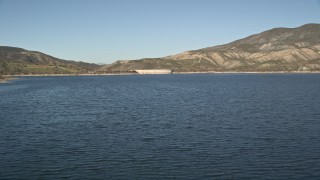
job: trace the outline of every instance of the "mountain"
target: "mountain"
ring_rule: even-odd
[[[89,71],[93,71],[100,67],[99,65],[81,62],[69,61],[56,58],[45,54],[40,52],[33,51],[29,51],[21,48],[2,46],[0,46],[0,74],[65,74],[88,73]]]
[[[118,61],[110,65],[104,66],[99,70],[109,72],[123,72],[138,69],[158,69],[167,68],[182,72],[203,71],[232,71],[236,72],[245,71],[255,71],[259,72],[278,71],[320,71],[320,24],[307,24],[297,28],[276,28],[257,34],[223,45],[188,51],[175,55],[159,58],[147,58],[138,60],[124,61]]]

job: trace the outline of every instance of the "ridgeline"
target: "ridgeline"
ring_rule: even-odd
[[[228,44],[196,50],[188,51],[175,55],[159,58],[148,58],[132,61],[118,61],[110,65],[105,66],[100,69],[101,71],[114,72],[128,71],[132,69],[174,69],[175,72],[206,72],[210,71],[219,72],[279,72],[277,71],[292,72],[298,71],[305,72],[320,71],[320,24],[307,24],[297,28],[276,28],[235,41]]]
[[[138,60],[125,60],[117,61],[109,65],[100,65],[82,62],[70,61],[59,59],[43,53],[35,51],[29,51],[24,49],[4,46],[0,46],[0,75],[47,74],[77,74],[100,73],[123,73],[132,72],[137,69],[174,69],[174,72],[320,72],[320,24],[307,24],[300,27],[294,28],[276,28],[257,34],[223,45],[188,51],[170,56],[158,58],[146,58]]]
[[[30,51],[20,48],[10,47],[4,46],[0,46],[0,75],[12,75],[35,74],[69,74],[88,73],[95,70],[100,67],[99,65],[81,62],[62,60],[43,53],[34,51]]]

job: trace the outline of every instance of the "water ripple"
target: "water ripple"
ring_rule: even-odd
[[[26,78],[7,84],[0,84],[0,168],[0,179],[147,179],[250,179],[315,179],[320,177],[320,112],[320,75],[315,74],[305,75],[275,74],[277,75],[207,74],[205,75],[178,75],[83,77],[40,77]]]

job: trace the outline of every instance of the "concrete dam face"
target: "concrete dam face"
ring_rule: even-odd
[[[150,69],[146,70],[134,70],[139,74],[172,74],[173,70],[169,69]]]

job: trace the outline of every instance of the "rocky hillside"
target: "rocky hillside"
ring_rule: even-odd
[[[92,71],[100,67],[95,64],[91,64],[82,62],[68,61],[59,59],[45,54],[40,52],[33,51],[29,51],[24,49],[4,46],[0,46],[0,74],[48,74],[85,73]]]
[[[160,58],[154,58],[129,61],[118,61],[108,66],[104,66],[100,71],[119,72],[128,71],[136,69],[157,69],[166,68],[175,69],[175,71],[257,71],[261,72],[274,71],[320,71],[320,24],[307,24],[297,28],[276,28],[235,41],[228,44],[190,51],[187,51],[176,55]]]

